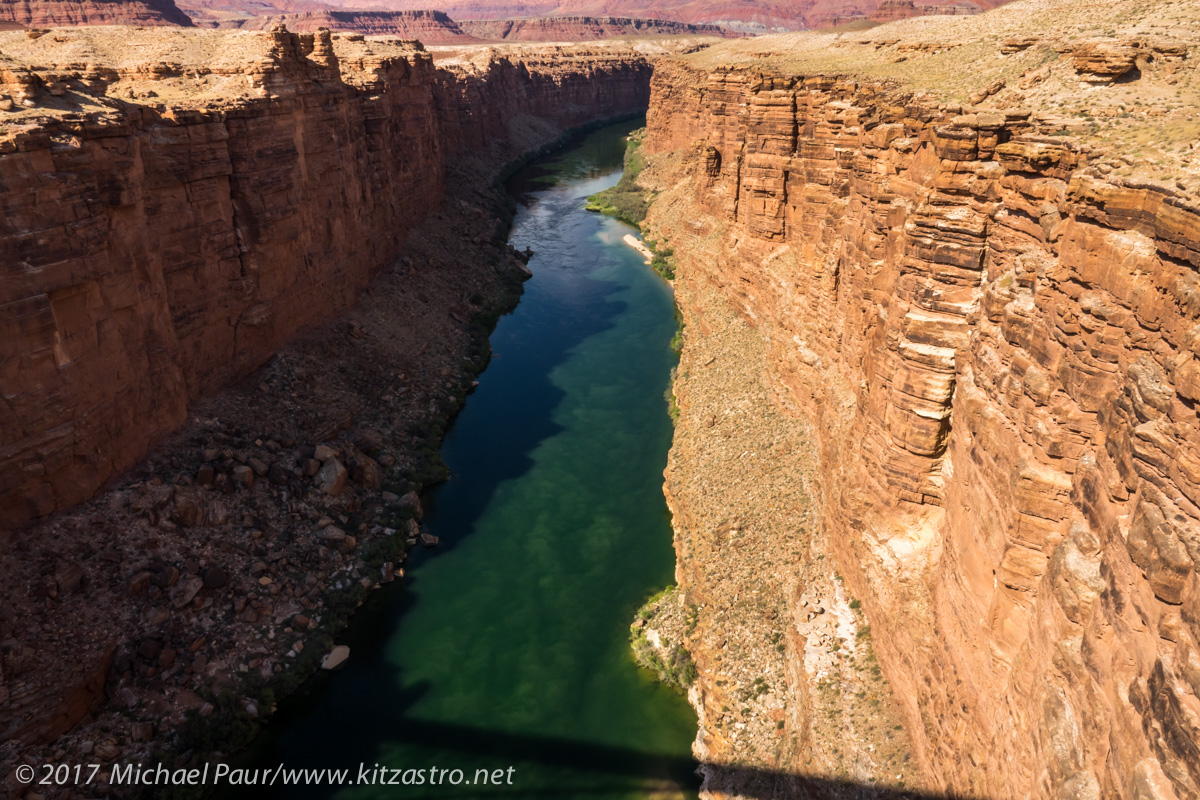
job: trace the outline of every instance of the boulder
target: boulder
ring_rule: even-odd
[[[355,447],[364,453],[370,455],[374,455],[379,452],[383,445],[383,437],[381,433],[372,429],[363,429],[358,431],[354,441]]]
[[[347,534],[341,529],[333,525],[329,525],[319,530],[317,537],[325,542],[336,543],[342,542],[347,538]]]
[[[145,591],[149,586],[153,577],[152,573],[145,571],[140,571],[131,577],[128,584],[128,595],[135,596]]]
[[[1001,46],[1001,53],[1006,55],[1021,52],[1040,42],[1040,37],[1031,35],[1011,38],[1006,40]]]
[[[196,576],[189,576],[172,587],[167,593],[174,608],[179,609],[190,603],[204,586],[204,580]]]
[[[321,667],[326,670],[332,670],[337,668],[347,661],[350,653],[350,648],[344,645],[335,646],[322,660]]]
[[[84,573],[78,565],[68,562],[60,562],[55,567],[54,577],[60,594],[73,594],[83,589]]]
[[[419,496],[416,491],[410,491],[399,498],[398,505],[402,511],[410,511],[414,516],[419,518],[423,516],[423,508]]]
[[[254,471],[249,465],[238,465],[233,468],[232,473],[235,486],[248,489],[252,487],[254,483],[255,475]]]
[[[201,524],[203,517],[203,504],[201,498],[184,488],[179,488],[176,493],[174,510],[171,518],[177,524],[183,527],[192,527]],[[207,481],[200,482],[204,485],[211,484],[213,478],[209,477]],[[202,470],[208,470],[211,477],[212,468],[205,466]]]
[[[287,485],[289,477],[289,471],[277,462],[271,464],[268,470],[268,478],[271,484],[277,486],[283,486]]]
[[[217,589],[222,588],[228,584],[228,576],[226,572],[218,566],[213,565],[204,569],[202,576],[203,584],[204,588],[211,589]]]
[[[357,461],[355,465],[354,475],[355,479],[368,489],[377,489],[381,486],[383,479],[383,474],[382,469],[377,462],[367,456],[361,456]]]
[[[344,489],[348,475],[347,470],[336,458],[331,458],[325,462],[315,476],[315,484],[323,492],[331,496],[338,496]]]
[[[215,469],[210,465],[206,464],[197,469],[196,480],[197,484],[204,486],[210,486],[213,482],[215,478]]]
[[[1133,71],[1136,67],[1137,60],[1143,53],[1143,43],[1136,39],[1090,41],[1079,44],[1072,51],[1074,68],[1082,80],[1092,83],[1111,83]]]

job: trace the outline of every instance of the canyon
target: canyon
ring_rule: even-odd
[[[781,36],[725,45],[656,65],[640,182],[658,192],[643,228],[670,251],[686,330],[676,394],[681,413],[666,488],[675,517],[679,584],[698,621],[689,646],[700,672],[692,697],[702,718],[698,749],[707,764],[765,764],[785,773],[906,786],[970,797],[1185,798],[1200,792],[1200,603],[1195,384],[1200,167],[1197,152],[1194,3],[1161,15],[1112,3],[1021,2],[969,21],[915,19],[862,34]],[[879,749],[848,741],[889,726],[893,712],[902,717],[917,775],[902,775]],[[863,713],[828,693],[831,679],[867,692],[873,654],[892,689]],[[713,766],[706,785],[711,797],[762,796],[753,785]]]
[[[691,654],[705,797],[874,796],[875,791],[981,797],[1178,799],[1200,796],[1200,294],[1200,86],[1196,0],[1137,7],[1115,0],[1022,0],[976,16],[908,16],[909,3],[864,4],[847,18],[902,19],[866,30],[502,48],[474,46],[480,26],[435,55],[416,42],[344,32],[137,30],[103,28],[0,33],[0,246],[5,273],[0,358],[0,554],[9,576],[0,610],[0,727],[6,764],[54,753],[148,759],[168,732],[186,761],[214,749],[205,719],[231,724],[267,715],[279,691],[312,670],[362,595],[402,573],[403,546],[438,544],[423,528],[419,490],[438,478],[436,446],[488,359],[486,332],[517,295],[528,256],[505,246],[506,216],[493,180],[506,165],[597,119],[649,109],[636,180],[651,202],[641,231],[671,276],[685,331],[672,399],[679,413],[665,483],[677,555],[672,637]],[[741,17],[726,3],[679,6],[673,18],[783,26],[767,3]],[[647,3],[498,5],[496,13],[653,13]],[[493,7],[463,2],[445,9],[456,18]]]
[[[974,13],[1001,5],[1005,0],[973,0],[936,2],[917,4],[887,0],[802,0],[798,2],[761,2],[757,0],[690,0],[686,2],[661,2],[657,0],[568,0],[564,2],[512,2],[505,0],[441,0],[431,3],[424,0],[331,0],[330,4],[348,8],[365,8],[395,10],[438,9],[459,20],[541,17],[613,16],[663,20],[695,24],[718,24],[741,32],[757,34],[780,31],[827,27],[854,21],[887,20],[926,14],[953,14]]]
[[[7,57],[42,58],[40,69],[6,68],[0,86],[10,107],[3,141],[5,297],[4,407],[0,515],[9,529],[89,497],[102,483],[138,462],[152,442],[184,421],[187,403],[253,371],[300,328],[345,308],[402,244],[405,229],[441,200],[445,156],[509,138],[508,123],[523,114],[556,121],[562,129],[581,124],[602,109],[633,109],[643,102],[649,66],[641,55],[607,57],[602,51],[532,53],[519,65],[485,56],[477,77],[449,63],[437,68],[423,50],[319,33],[301,37],[282,31],[264,36],[149,31],[130,61],[119,33],[85,30],[33,39],[14,32],[0,46]],[[182,35],[193,49],[191,64],[176,60]],[[75,61],[83,48],[103,67]]]
[[[264,31],[282,23],[295,31],[314,31],[321,27],[365,34],[417,39],[427,45],[468,44],[480,41],[580,41],[639,36],[736,36],[786,30],[880,23],[917,16],[974,14],[1004,2],[993,0],[917,4],[909,0],[870,0],[862,3],[843,0],[813,0],[804,4],[720,3],[658,4],[654,2],[537,4],[494,4],[471,2],[430,3],[405,0],[357,0],[353,2],[310,0],[183,0],[178,5],[172,0],[6,0],[0,4],[0,31],[93,25],[159,25],[212,27]]]
[[[277,29],[264,33],[145,28],[132,48],[125,28],[2,33],[4,116],[0,160],[4,286],[4,493],[2,559],[8,576],[0,609],[0,757],[8,766],[57,752],[107,759],[148,757],[161,746],[196,755],[175,733],[190,718],[186,742],[216,730],[247,730],[273,703],[263,687],[282,691],[318,667],[336,632],[367,591],[400,575],[405,550],[420,541],[421,504],[414,492],[443,474],[436,455],[441,433],[487,361],[486,333],[518,295],[526,257],[505,247],[505,200],[491,182],[505,165],[551,143],[572,128],[646,107],[652,46],[557,46],[503,57],[484,51],[435,63],[419,43]],[[6,766],[5,792],[22,791]]]
[[[357,11],[326,8],[313,10],[247,15],[242,8],[223,6],[216,10],[213,5],[188,7],[183,7],[197,26],[252,31],[267,31],[278,25],[283,25],[289,30],[297,32],[312,32],[322,28],[332,31],[354,32],[366,35],[396,37],[408,40],[417,40],[426,45],[463,44],[477,44],[480,40],[467,32],[456,22],[443,13],[432,11]],[[275,12],[279,9],[260,9],[255,10]]]
[[[281,23],[290,30],[308,32],[321,28],[380,36],[393,36],[420,41],[426,45],[475,45],[487,42],[560,42],[569,43],[625,37],[729,37],[736,35],[727,29],[711,25],[696,25],[669,21],[606,17],[561,17],[512,20],[478,20],[458,22],[439,11],[357,11],[333,9],[246,16],[233,7],[223,6],[218,14],[212,5],[204,7],[185,4],[184,8],[198,26],[248,30],[267,30]]]
[[[799,3],[729,2],[725,0],[666,4],[652,0],[630,0],[623,2],[516,3],[469,0],[325,0],[182,0],[180,6],[200,25],[218,23],[224,27],[264,26],[263,19],[282,17],[290,26],[293,18],[306,20],[321,14],[343,26],[356,15],[362,17],[365,25],[359,33],[383,33],[381,20],[392,20],[397,27],[413,23],[414,16],[427,24],[425,35],[447,36],[442,27],[457,26],[469,34],[486,40],[575,41],[618,36],[728,34],[741,35],[855,24],[860,26],[925,15],[970,15],[1001,5],[1005,0],[943,0],[920,4],[907,0],[809,0]],[[427,44],[440,43],[431,38],[421,39]],[[431,25],[430,14],[439,18]]]
[[[629,36],[701,36],[730,37],[735,35],[728,29],[716,25],[676,22],[668,20],[619,17],[557,16],[556,17],[508,20],[471,20],[460,23],[467,32],[483,40],[506,41],[573,41],[615,38]]]

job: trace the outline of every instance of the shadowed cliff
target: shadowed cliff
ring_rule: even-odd
[[[8,129],[0,148],[5,216],[0,226],[6,314],[0,368],[10,376],[0,417],[0,523],[5,531],[82,500],[143,457],[152,443],[182,423],[191,402],[251,372],[303,326],[331,317],[349,305],[398,251],[408,230],[442,203],[446,159],[467,155],[501,163],[592,119],[639,111],[647,103],[650,64],[644,55],[605,49],[435,65],[419,45],[376,43],[322,33],[299,35],[280,30],[260,35],[147,31],[132,65],[120,32],[94,29],[58,36],[67,61],[58,67],[7,64],[0,89],[15,98],[20,127]],[[2,43],[9,63],[28,55],[53,64],[53,48],[13,32]],[[91,51],[97,64],[86,74],[71,62],[80,46]]]

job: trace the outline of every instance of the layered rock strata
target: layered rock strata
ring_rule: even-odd
[[[24,28],[42,28],[87,25],[162,25],[187,27],[192,25],[191,19],[170,0],[3,0],[0,4],[0,31]]]
[[[682,299],[706,293],[732,305],[768,344],[770,382],[811,425],[818,526],[852,595],[862,600],[884,670],[903,706],[914,752],[929,787],[970,797],[1186,798],[1200,793],[1200,484],[1200,418],[1197,413],[1200,342],[1200,205],[1170,184],[1116,178],[1085,143],[1046,132],[1038,118],[1018,109],[966,112],[893,82],[715,64],[711,56],[702,65],[668,61],[656,69],[645,149],[686,175],[652,206],[648,227],[675,250]],[[720,520],[680,507],[681,578],[688,584],[685,557]],[[717,761],[748,755],[709,729]],[[692,304],[688,337],[709,335],[701,305]],[[719,692],[701,655],[701,692]],[[698,424],[683,436],[715,436]],[[798,666],[792,680],[813,682]]]
[[[465,32],[484,40],[509,41],[574,41],[636,36],[712,36],[722,37],[736,35],[731,30],[715,25],[691,24],[666,20],[611,17],[558,16],[528,19],[482,20],[464,20],[459,24]]]
[[[540,0],[533,2],[510,0],[441,0],[436,6],[458,20],[526,18],[533,17],[594,17],[613,16],[654,20],[669,20],[693,24],[713,24],[752,34],[825,27],[847,21],[867,19],[880,7],[880,0],[690,0],[680,2],[657,0]],[[918,7],[922,13],[957,14],[999,6],[1008,0],[966,0],[959,2],[948,1],[923,3]],[[347,8],[419,9],[429,6],[427,0],[326,0],[329,4]]]
[[[214,27],[247,30],[266,31],[279,24],[284,24],[289,30],[309,32],[324,28],[334,31],[350,31],[372,36],[390,36],[419,41],[428,45],[478,43],[479,38],[464,31],[459,24],[441,12],[420,10],[408,11],[357,11],[330,9],[318,11],[307,11],[274,15],[227,18],[206,23]]]
[[[967,15],[976,14],[983,10],[980,6],[971,3],[936,5],[917,4],[911,0],[881,0],[876,9],[870,16],[870,20],[878,22],[887,22],[914,17],[941,14],[960,14]]]
[[[6,531],[85,498],[145,455],[151,443],[184,421],[189,402],[253,371],[299,329],[344,309],[399,248],[408,230],[441,202],[445,158],[495,139],[516,141],[535,119],[560,129],[645,105],[650,67],[644,56],[598,50],[559,50],[521,62],[504,59],[437,68],[419,46],[335,39],[327,32],[299,35],[280,30],[265,35],[196,33],[181,41],[211,55],[192,63],[123,61],[114,53],[98,63],[79,63],[75,36],[119,47],[118,32],[58,34],[65,62],[35,69],[12,65],[0,72],[12,120],[0,142],[0,251],[3,270],[0,367],[5,399],[0,415],[0,521]],[[15,32],[12,45],[39,47]]]
[[[124,60],[127,31],[90,29],[4,43],[7,57],[25,47],[62,46],[63,64],[37,69],[7,67],[6,80],[26,101],[9,113],[12,146],[0,158],[0,175],[21,177],[45,199],[85,212],[86,246],[66,239],[66,262],[28,263],[40,251],[15,234],[3,245],[26,261],[6,260],[15,291],[92,275],[82,320],[96,320],[96,335],[56,338],[75,363],[87,363],[92,383],[56,382],[44,405],[72,395],[78,404],[130,402],[164,436],[174,420],[148,414],[156,403],[181,404],[188,421],[146,459],[87,502],[7,534],[0,557],[7,578],[0,596],[0,740],[3,792],[22,797],[13,766],[65,758],[105,761],[94,785],[105,791],[112,762],[205,759],[212,740],[226,752],[241,745],[278,697],[319,665],[338,630],[367,592],[400,577],[406,550],[420,540],[420,502],[412,492],[440,474],[436,454],[441,433],[487,362],[486,332],[516,298],[525,258],[505,246],[505,198],[492,182],[502,166],[561,137],[564,129],[640,107],[647,99],[649,68],[644,56],[602,46],[531,51],[530,63],[482,54],[437,70],[420,47],[353,36],[141,31],[134,60]],[[269,304],[264,326],[279,337],[288,325],[298,332],[266,364],[232,387],[196,400],[189,380],[218,382],[194,370],[244,351],[243,312],[251,296]],[[147,379],[127,352],[154,354],[172,384]],[[35,393],[20,352],[3,385]],[[32,220],[14,185],[6,200],[9,219]],[[94,434],[111,450],[137,450],[104,430]],[[185,62],[143,64],[161,47]],[[16,329],[32,351],[38,327]],[[242,368],[222,363],[225,380],[237,380]],[[115,352],[119,360],[106,373],[99,356]],[[114,339],[131,347],[97,350]],[[138,301],[113,307],[112,297]],[[176,260],[191,268],[173,275]]]

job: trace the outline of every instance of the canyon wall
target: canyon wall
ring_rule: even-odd
[[[170,0],[1,0],[0,5],[0,31],[13,29],[87,25],[146,25],[191,26],[191,19]]]
[[[228,29],[267,31],[279,24],[284,24],[289,30],[311,32],[323,27],[337,31],[351,31],[374,36],[397,36],[405,39],[418,40],[427,45],[452,44],[478,44],[479,39],[464,31],[459,24],[441,12],[431,11],[360,11],[330,9],[260,16],[236,17],[210,21],[205,19],[203,10],[193,11],[197,17],[196,24]]]
[[[209,10],[185,5],[198,25],[243,30],[269,30],[281,22],[293,31],[314,31],[324,26],[331,30],[354,31],[368,35],[391,36],[420,40],[424,45],[460,45],[479,44],[486,41],[555,42],[576,42],[635,36],[729,36],[731,32],[721,27],[654,20],[602,17],[558,17],[506,20],[481,20],[455,21],[442,12],[428,11],[357,11],[333,9],[318,11],[305,11],[265,16],[240,16],[209,20]]]
[[[686,0],[682,2],[666,2],[660,0],[541,0],[532,3],[521,0],[357,0],[325,0],[328,4],[345,8],[371,8],[393,10],[410,10],[434,7],[457,20],[494,20],[539,17],[619,17],[719,25],[741,32],[755,34],[832,26],[849,21],[873,18],[882,0]],[[915,8],[913,13],[960,14],[1000,6],[1009,0],[932,0]],[[893,3],[880,19],[894,19],[906,9]]]
[[[527,19],[467,20],[460,23],[464,31],[481,39],[511,41],[569,41],[590,40],[629,36],[711,36],[724,37],[734,35],[732,31],[715,25],[691,24],[665,20],[612,17],[560,16]]]
[[[889,83],[697,65],[672,59],[656,68],[645,150],[682,166],[681,184],[656,202],[646,224],[674,249],[681,298],[707,291],[726,299],[769,342],[771,379],[812,424],[819,526],[851,594],[862,600],[884,670],[903,706],[917,759],[932,788],[978,797],[1184,798],[1200,793],[1200,455],[1200,210],[1165,184],[1118,180],[1089,165],[1089,148],[1067,138],[1042,136],[1028,111],[965,113]],[[704,318],[684,307],[691,337],[705,336]]]
[[[397,251],[407,230],[441,202],[446,157],[466,150],[507,146],[510,158],[541,141],[521,139],[534,123],[556,130],[645,107],[651,66],[644,57],[602,52],[550,54],[527,61],[491,60],[479,68],[464,65],[438,69],[420,48],[275,31],[261,36],[199,32],[186,35],[219,49],[264,42],[248,59],[225,66],[210,53],[191,65],[170,62],[111,68],[79,65],[0,70],[0,90],[24,111],[0,140],[0,308],[0,387],[0,528],[10,533],[22,524],[87,498],[109,479],[141,460],[153,442],[185,421],[189,402],[252,372],[298,330],[343,310]],[[104,113],[30,117],[41,107],[53,110],[63,94],[106,103]],[[224,81],[245,95],[170,101],[172,87],[196,91]],[[123,93],[132,78],[152,99],[130,104]]]

